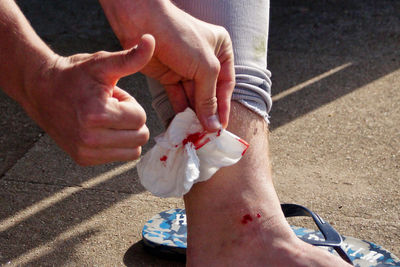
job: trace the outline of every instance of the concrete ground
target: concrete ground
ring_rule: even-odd
[[[328,221],[342,234],[372,241],[400,255],[400,41],[400,2],[395,0],[365,1],[350,0],[296,1],[284,0],[271,2],[271,22],[268,63],[273,75],[274,106],[271,115],[271,150],[276,188],[282,201],[302,204],[317,212]],[[110,164],[91,168],[82,168],[73,163],[24,113],[12,100],[0,92],[0,260],[0,264],[38,266],[183,266],[181,262],[161,260],[145,253],[140,242],[142,225],[151,216],[166,209],[183,206],[181,199],[160,199],[152,196],[138,183],[135,162]],[[42,38],[57,52],[64,55],[101,50],[118,50],[119,46],[96,0],[58,1],[23,0],[18,2]],[[120,81],[119,85],[135,96],[148,112],[148,124],[153,138],[162,131],[150,103],[143,77],[137,74]],[[144,148],[149,149],[153,142]]]

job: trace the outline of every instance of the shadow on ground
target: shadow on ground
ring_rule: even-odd
[[[174,266],[178,267],[181,266],[185,266],[185,257],[168,256],[160,254],[155,251],[149,251],[141,240],[131,246],[126,252],[124,256],[124,264],[129,267],[140,266]]]
[[[271,1],[271,19],[269,43],[269,66],[273,74],[273,96],[279,95],[290,89],[333,69],[344,66],[344,68],[323,78],[303,86],[298,90],[275,101],[271,114],[272,122],[272,130],[281,126],[317,108],[349,93],[400,68],[400,19],[398,15],[400,11],[400,1],[293,1]],[[278,53],[283,50],[286,54]]]

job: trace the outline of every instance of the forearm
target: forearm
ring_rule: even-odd
[[[27,97],[26,87],[26,83],[30,82],[37,75],[54,59],[55,55],[52,51],[40,38],[35,32],[14,1],[10,0],[4,0],[0,2],[0,87],[10,96],[23,105]]]

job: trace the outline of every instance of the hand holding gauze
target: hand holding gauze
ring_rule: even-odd
[[[206,132],[197,118],[193,110],[187,108],[184,112],[178,113],[172,121],[166,132],[156,137],[156,145],[149,151],[144,156],[138,164],[137,168],[140,179],[145,188],[155,195],[161,197],[181,197],[189,191],[194,183],[208,180],[219,168],[226,166],[232,165],[239,161],[249,146],[246,142],[233,134],[223,129],[216,132]]]

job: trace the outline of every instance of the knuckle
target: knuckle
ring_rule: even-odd
[[[95,61],[99,60],[107,56],[108,54],[108,52],[104,51],[98,51],[92,54],[92,59]]]
[[[131,57],[129,56],[134,54],[135,53],[131,53],[130,54],[131,50],[127,50],[123,51],[121,55],[124,55],[117,58],[120,60],[115,63],[122,65],[120,66],[128,65],[131,61]]]
[[[201,104],[203,106],[209,107],[212,106],[216,106],[217,104],[217,97],[213,96],[208,98],[207,98],[202,101]]]
[[[198,74],[205,77],[208,76],[216,77],[219,74],[221,67],[220,63],[218,59],[215,55],[213,51],[206,51],[206,50],[198,56],[193,62],[193,67],[189,68],[193,73],[197,73],[198,71]]]
[[[225,27],[219,25],[215,25],[215,29],[216,29],[215,31],[217,32],[218,36],[223,37],[229,36],[229,34]]]
[[[228,31],[225,29],[227,28],[221,27],[221,35],[222,35],[224,40],[232,41],[231,40],[230,35]]]
[[[137,128],[138,129],[145,125],[147,118],[146,114],[142,107],[138,106],[137,106],[135,111],[134,114],[135,114],[134,119],[134,124]]]
[[[138,144],[143,145],[147,143],[150,137],[150,134],[148,128],[145,126],[143,127],[139,130],[138,139]]]
[[[137,147],[130,149],[129,153],[125,154],[123,158],[121,158],[121,160],[128,161],[136,160],[139,159],[142,151],[142,147],[140,146],[138,147]]]
[[[140,157],[142,149],[141,147],[136,147],[138,148],[133,149],[131,156],[131,159],[134,160],[138,159]]]
[[[198,102],[196,108],[199,112],[202,112],[211,110],[216,111],[217,107],[217,99],[214,95],[213,97],[211,97],[204,99],[203,100]]]
[[[210,60],[209,60],[208,64],[208,68],[209,72],[210,73],[215,76],[219,73],[221,68],[220,63],[216,57],[214,58]]]
[[[89,73],[96,74],[103,74],[104,72],[104,58],[106,58],[109,53],[110,52],[103,51],[99,51],[92,54],[89,60],[87,60],[85,66],[86,66]]]

